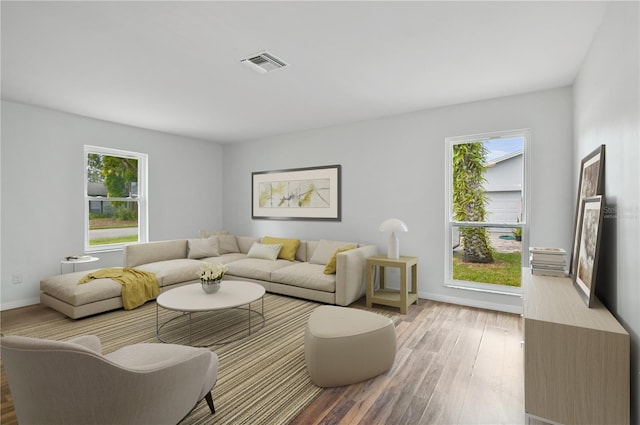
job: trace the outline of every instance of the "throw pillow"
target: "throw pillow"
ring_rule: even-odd
[[[218,235],[219,250],[220,254],[233,253],[239,253],[240,251],[235,235]]]
[[[198,259],[202,258],[219,256],[219,252],[218,241],[217,237],[212,237],[204,239],[188,239],[188,259]]]
[[[296,253],[300,243],[300,239],[287,239],[265,236],[262,240],[262,244],[281,244],[282,248],[278,254],[278,258],[279,258],[291,261],[295,261]]]
[[[349,244],[349,242],[337,241],[320,240],[309,261],[311,264],[326,265],[329,261],[331,257],[335,252],[339,248]]]
[[[247,257],[252,258],[256,258],[275,261],[277,258],[282,246],[281,244],[263,244],[255,242],[252,246],[247,255]]]
[[[324,272],[324,274],[335,274],[336,272],[336,266],[337,258],[336,258],[338,253],[350,250],[355,248],[354,244],[349,244],[340,248],[334,253],[325,267]]]
[[[259,238],[255,237],[245,236],[236,236],[237,243],[239,247],[241,253],[247,254],[251,247],[254,242],[260,242]]]

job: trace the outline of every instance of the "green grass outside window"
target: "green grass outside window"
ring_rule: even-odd
[[[453,258],[453,279],[459,280],[483,283],[496,284],[518,287],[521,287],[521,253],[503,253],[495,252],[494,255],[495,262],[490,264],[468,263],[462,262],[462,253],[454,253]]]

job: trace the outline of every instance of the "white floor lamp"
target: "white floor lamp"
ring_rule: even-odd
[[[400,220],[395,218],[391,218],[384,221],[380,226],[379,230],[382,232],[387,231],[391,232],[388,243],[387,257],[391,259],[399,259],[399,240],[395,232],[407,232],[408,228],[406,224]]]

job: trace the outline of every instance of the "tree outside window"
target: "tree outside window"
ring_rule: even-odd
[[[463,222],[484,222],[486,218],[486,208],[488,201],[483,185],[485,181],[484,176],[487,150],[482,142],[473,142],[471,143],[458,144],[453,147],[453,195],[454,219]],[[476,263],[493,263],[493,250],[485,228],[481,227],[461,227],[460,234],[463,239],[463,256],[465,262]]]

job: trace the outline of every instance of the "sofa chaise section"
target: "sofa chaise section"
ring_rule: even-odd
[[[110,279],[96,279],[79,286],[78,281],[88,274],[98,269],[58,275],[42,280],[40,284],[41,293],[40,298],[41,303],[74,319],[116,309],[123,308],[121,293],[122,289],[121,284]]]

